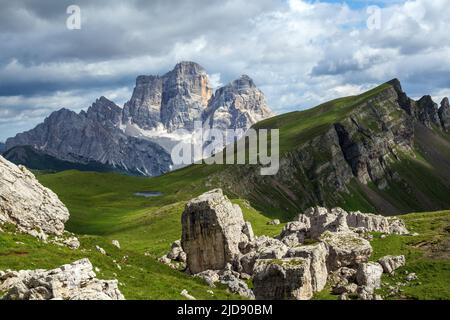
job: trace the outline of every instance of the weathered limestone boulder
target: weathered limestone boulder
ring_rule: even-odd
[[[171,247],[171,251],[167,254],[167,256],[169,259],[181,262],[186,262],[186,255],[181,245],[181,241],[179,240],[178,240],[174,242]]]
[[[302,258],[286,258],[284,259],[262,260],[257,260],[254,270],[253,284],[254,286],[254,293],[257,300],[306,300],[311,299],[314,293],[310,271],[310,260]]]
[[[50,270],[27,270],[0,272],[0,292],[7,292],[2,299],[11,300],[49,300],[53,299],[64,300],[125,300],[118,287],[117,280],[106,281],[97,279],[92,265],[88,259],[83,259],[70,264],[64,265],[56,269]]]
[[[266,236],[262,236],[257,238],[252,241],[245,244],[245,246],[241,246],[241,251],[244,255],[241,257],[240,261],[241,267],[243,272],[252,275],[253,273],[253,268],[255,263],[257,259],[280,259],[284,257],[289,249],[284,243],[277,239],[271,238]]]
[[[112,240],[112,242],[111,242],[113,246],[114,246],[118,249],[121,249],[120,242],[117,240]]]
[[[362,213],[360,212],[348,212],[340,208],[329,209],[321,207],[313,207],[308,209],[297,217],[295,221],[287,224],[278,238],[289,246],[301,243],[306,239],[318,239],[325,231],[336,232],[347,231],[351,229],[357,229],[362,232],[380,232],[390,234],[409,234],[403,221],[397,218],[391,217],[384,217],[380,215]]]
[[[64,224],[69,218],[69,212],[62,202],[58,198],[55,193],[41,185],[32,173],[22,166],[17,166],[6,160],[0,156],[0,224],[5,223],[11,223],[16,225],[20,230],[41,238],[46,238],[46,235],[62,235],[64,231]]]
[[[406,235],[410,234],[409,233],[403,220],[397,218],[391,217],[389,219],[388,217],[389,223],[389,232],[386,232],[389,234]]]
[[[373,292],[374,289],[380,288],[381,284],[381,277],[383,273],[383,267],[378,263],[368,262],[370,263],[361,263],[357,269],[356,278],[357,284],[366,288],[366,291]]]
[[[327,259],[328,253],[326,245],[323,243],[318,243],[316,244],[292,248],[289,249],[285,257],[294,258],[292,257],[309,259],[310,263],[311,283],[314,292],[318,292],[322,290],[325,286],[327,281],[328,274],[327,263]]]
[[[409,234],[403,221],[397,218],[393,217],[384,217],[380,215],[370,214],[358,212],[349,212],[347,215],[347,223],[348,227],[358,229],[356,228],[362,229],[366,232],[380,232],[388,234],[401,234],[399,235]]]
[[[329,273],[328,278],[327,280],[329,285],[333,287],[341,286],[346,286],[350,283],[356,283],[356,270],[351,268],[343,267],[335,271]]]
[[[228,262],[234,265],[238,264],[240,256],[239,245],[240,243],[249,241],[248,237],[243,230],[248,233],[248,227],[244,221],[242,212],[239,206],[233,205],[223,193],[221,189],[217,189],[206,193],[192,200],[187,204],[182,216],[182,235],[181,244],[187,256],[187,262],[188,270],[194,274],[207,270],[222,270]]]
[[[304,214],[310,221],[310,229],[308,235],[309,238],[314,239],[318,239],[325,231],[338,232],[343,231],[347,231],[348,227],[346,221],[347,212],[340,208],[336,208],[329,210],[325,208],[318,207],[314,207],[306,210]]]
[[[181,245],[181,241],[177,239],[171,246],[171,250],[165,255],[159,259],[159,263],[160,262],[167,265],[173,269],[180,270],[184,270],[186,267],[187,256],[183,249]]]
[[[275,226],[276,225],[280,225],[280,223],[281,223],[279,219],[275,219],[270,221],[267,223],[267,225],[271,225]]]
[[[210,287],[215,287],[215,283],[220,283],[227,286],[229,291],[232,293],[238,294],[242,296],[250,299],[254,299],[254,295],[252,291],[244,281],[240,279],[240,274],[231,270],[231,266],[228,265],[225,270],[207,270],[193,276],[203,279]]]
[[[254,294],[252,290],[248,288],[247,284],[238,277],[233,271],[229,270],[225,270],[224,272],[221,272],[219,280],[222,284],[226,285],[231,293],[239,294],[239,295],[250,299],[254,299],[255,298]]]
[[[360,263],[367,262],[372,253],[372,248],[369,242],[351,231],[337,232],[332,232],[326,231],[319,239],[326,244],[329,253],[327,263],[328,270],[333,271],[343,267],[352,267],[356,266]]]
[[[282,242],[289,246],[296,246],[303,243],[309,235],[309,231],[311,227],[310,219],[304,215],[300,215],[296,221],[290,222],[284,227],[281,233],[278,237]]]
[[[403,255],[399,256],[386,256],[378,260],[378,262],[382,267],[385,273],[389,273],[390,274],[396,270],[397,269],[405,265],[406,261],[405,257],[406,256]]]

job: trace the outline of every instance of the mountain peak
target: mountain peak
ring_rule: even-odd
[[[199,64],[195,62],[189,61],[181,61],[174,67],[173,72],[184,74],[189,74],[193,75],[200,74],[205,74],[206,76],[206,70]]]
[[[252,88],[256,88],[256,86],[254,83],[253,79],[251,78],[247,75],[243,75],[238,79],[234,80],[231,84],[232,86],[237,88],[238,90]]]

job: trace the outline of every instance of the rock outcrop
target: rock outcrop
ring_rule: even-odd
[[[369,242],[351,231],[335,232],[326,231],[320,238],[327,246],[329,254],[327,262],[328,270],[333,271],[343,267],[357,267],[360,263],[367,262],[372,253],[372,248]]]
[[[56,194],[41,185],[32,173],[22,166],[17,166],[11,163],[0,156],[0,223],[11,223],[17,226],[19,230],[45,239],[49,235],[62,235],[64,231],[64,224],[69,218],[69,212],[62,202],[58,198]]]
[[[313,207],[308,209],[297,217],[294,221],[287,224],[278,238],[286,244],[291,246],[302,243],[306,239],[317,239],[326,231],[335,232],[341,232],[353,230],[359,233],[375,232],[379,232],[387,234],[398,234],[403,235],[409,233],[405,226],[404,222],[397,218],[393,217],[384,217],[379,215],[356,212],[348,212],[340,208],[329,209],[321,207]]]
[[[92,265],[88,259],[82,259],[71,264],[65,265],[53,270],[28,270],[0,272],[0,292],[6,292],[2,299],[9,300],[123,300],[124,298],[119,289],[117,280],[106,281],[97,279]]]
[[[159,260],[175,269],[184,269],[189,273],[202,279],[212,287],[219,282],[228,286],[229,291],[246,297],[266,300],[275,299],[293,299],[304,300],[312,298],[315,293],[323,290],[328,282],[331,285],[335,294],[340,294],[342,299],[347,299],[349,294],[356,295],[361,299],[379,299],[374,290],[379,288],[383,271],[389,273],[403,265],[404,257],[385,256],[377,263],[369,261],[373,250],[369,241],[363,238],[371,232],[379,232],[387,234],[408,234],[404,222],[397,218],[385,218],[377,215],[354,212],[349,213],[340,208],[330,209],[315,207],[307,210],[286,226],[277,238],[271,238],[266,236],[254,237],[250,223],[244,222],[241,209],[229,201],[219,188],[206,193],[188,202],[182,216],[182,240],[174,243],[169,253]],[[253,293],[248,287],[244,280],[253,279]],[[180,263],[187,263],[187,268],[180,268]]]
[[[386,256],[378,260],[378,262],[382,267],[384,272],[390,274],[391,274],[397,269],[405,265],[406,261],[405,256],[401,255],[403,256]]]
[[[302,258],[288,258],[279,260],[277,259],[272,260],[268,259],[258,260],[255,266],[253,280],[254,286],[255,298],[259,300],[308,300],[312,298],[314,292],[312,286],[312,282],[310,270],[310,260]]]
[[[249,237],[243,231],[246,225],[244,221],[242,212],[239,206],[233,204],[223,195],[222,190],[218,189],[204,194],[197,198],[189,201],[182,215],[182,235],[181,244],[187,256],[187,266],[190,272],[194,274],[207,270],[222,270],[228,262],[234,265],[239,264],[239,257],[240,253],[239,248],[239,243],[249,241]]]

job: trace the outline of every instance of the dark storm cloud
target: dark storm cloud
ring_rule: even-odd
[[[263,0],[244,1],[240,0],[196,1],[174,0],[132,0],[128,1],[110,0],[22,0],[12,1],[0,0],[0,141],[18,131],[31,128],[52,111],[64,107],[77,110],[87,107],[98,96],[105,95],[122,105],[129,98],[137,74],[163,74],[181,60],[193,60],[204,66],[217,82],[226,83],[244,73],[249,74],[267,95],[271,108],[278,112],[308,107],[339,96],[354,94],[395,77],[400,78],[409,94],[416,97],[424,94],[443,95],[449,89],[450,51],[448,38],[450,7],[447,0],[385,1],[358,1],[359,5],[348,6],[341,1]],[[365,4],[383,4],[381,30],[369,30],[365,27],[367,16]],[[67,7],[73,4],[80,5],[82,20],[81,30],[66,29]]]

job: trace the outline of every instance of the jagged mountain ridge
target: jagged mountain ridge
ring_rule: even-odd
[[[357,96],[338,99],[309,110],[282,115],[258,123],[254,128],[261,129],[280,128],[280,170],[276,176],[260,176],[258,167],[250,166],[237,166],[219,171],[209,176],[207,184],[224,188],[231,194],[247,199],[263,211],[278,211],[289,217],[312,205],[320,204],[327,207],[341,206],[347,209],[374,211],[389,215],[413,211],[448,209],[450,205],[448,198],[450,191],[450,138],[448,127],[450,123],[448,99],[443,99],[440,109],[428,95],[418,101],[408,98],[402,89],[399,81],[395,79],[370,91]]]
[[[181,62],[171,71],[161,76],[139,76],[131,98],[122,109],[113,102],[104,97],[99,98],[86,112],[82,111],[78,114],[65,108],[53,113],[41,124],[35,128],[7,140],[6,145],[7,150],[17,146],[31,146],[40,153],[44,153],[59,160],[80,163],[91,161],[134,174],[154,176],[170,171],[172,164],[170,156],[171,147],[178,141],[174,133],[178,128],[192,133],[196,121],[200,121],[205,127],[225,129],[231,128],[245,131],[258,121],[270,117],[272,113],[266,103],[264,95],[246,75],[222,88],[214,95],[206,71],[198,64],[191,62]],[[31,165],[31,160],[24,163]]]

